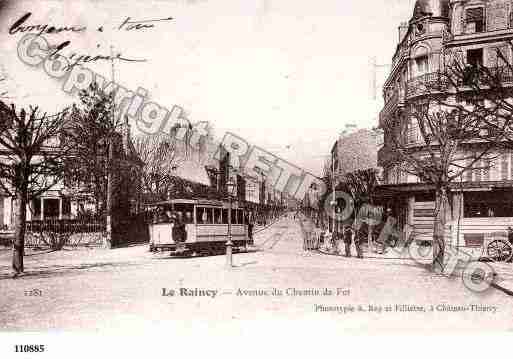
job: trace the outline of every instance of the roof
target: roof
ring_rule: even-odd
[[[401,183],[399,184],[392,184],[380,185],[376,187],[377,196],[392,197],[402,193],[423,192],[436,190],[434,184],[424,183]],[[484,191],[496,189],[513,189],[513,181],[509,180],[505,180],[503,181],[485,181],[463,182],[452,182],[448,185],[452,191],[467,191],[480,190]]]
[[[145,204],[145,206],[163,206],[177,204],[189,204],[201,206],[222,207],[227,208],[229,201],[212,200],[201,198],[196,199],[175,199]],[[232,209],[240,209],[244,207],[243,204],[233,200],[232,205]]]
[[[162,201],[154,203],[148,204],[149,205],[158,206],[162,205],[177,204],[192,204],[207,205],[218,206],[222,206],[223,202],[221,201],[217,201],[205,199],[171,199],[173,200]]]
[[[413,20],[427,16],[440,17],[449,17],[449,0],[417,0],[415,4],[412,19]]]

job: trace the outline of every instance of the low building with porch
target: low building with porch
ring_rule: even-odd
[[[27,206],[27,221],[69,220],[74,219],[81,214],[94,212],[94,206],[91,194],[82,188],[81,184],[73,183],[65,176],[63,180],[57,183],[39,196],[29,199]],[[120,171],[114,175],[115,192],[113,209],[120,211],[124,211],[123,215],[128,215],[131,207],[138,207],[139,194],[135,189],[139,188],[136,176],[142,165],[131,140],[129,124],[125,123],[119,131],[117,141],[115,141],[117,150],[114,152],[118,154],[115,159],[119,164]],[[0,189],[0,229],[4,231],[11,231],[14,227],[14,205],[15,199],[12,195]],[[9,153],[4,150],[0,149],[0,156],[8,157]]]

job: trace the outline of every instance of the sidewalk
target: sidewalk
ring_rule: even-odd
[[[371,253],[369,250],[367,241],[363,241],[361,246],[363,253],[363,257],[362,261],[369,260],[397,260],[414,263],[420,267],[431,268],[432,259],[427,248],[418,246],[415,242],[411,243],[409,248],[403,248],[400,243],[396,248],[388,247],[385,249],[384,253],[380,253],[382,246],[381,244],[374,244]],[[499,290],[511,296],[513,295],[513,264],[501,262],[485,262],[492,267],[496,275],[496,279],[492,285],[495,289]],[[322,255],[345,258],[343,241],[339,240],[336,249],[332,248],[331,244],[327,240],[316,249],[309,252],[316,252]],[[461,276],[465,267],[465,263],[459,261],[459,265],[451,276]],[[351,251],[352,259],[356,259],[356,249],[353,241],[351,244]],[[476,257],[472,257],[471,262],[480,260]],[[414,254],[421,254],[421,257]],[[442,273],[437,275],[444,276]],[[306,219],[302,217],[301,221]],[[311,220],[307,217],[306,220]],[[304,237],[304,231],[302,233]]]

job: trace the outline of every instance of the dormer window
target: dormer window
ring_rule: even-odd
[[[465,11],[465,21],[466,25],[465,32],[468,33],[480,33],[485,31],[485,26],[484,7],[478,7],[476,8],[470,8]]]

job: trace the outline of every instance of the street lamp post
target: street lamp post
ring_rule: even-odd
[[[231,180],[226,184],[227,186],[229,203],[228,220],[228,240],[226,243],[226,267],[230,270],[233,266],[233,253],[232,230],[232,195],[235,185]]]

